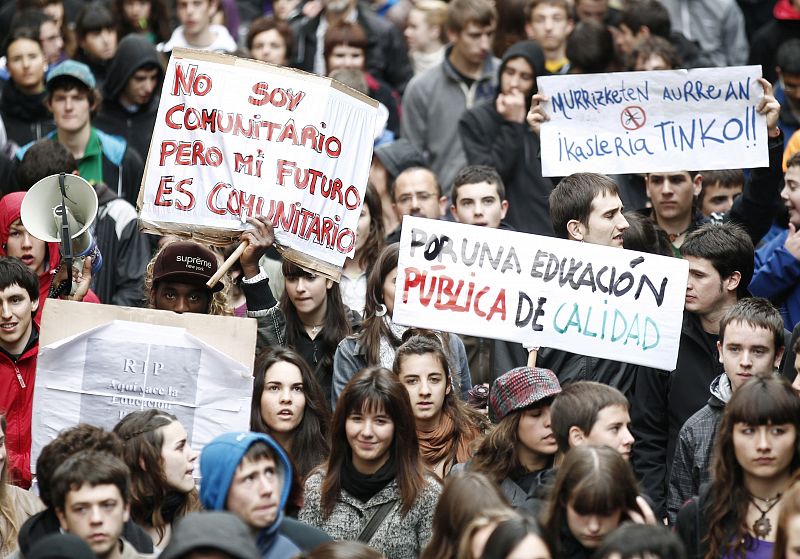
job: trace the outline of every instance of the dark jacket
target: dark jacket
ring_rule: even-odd
[[[688,419],[680,430],[669,480],[667,511],[670,524],[675,524],[680,507],[693,496],[698,494],[700,486],[711,481],[710,469],[713,447],[717,430],[725,405],[731,396],[731,387],[727,375],[724,373],[713,380],[710,388],[711,394],[707,404]]]
[[[144,273],[151,256],[149,242],[145,235],[138,230],[138,215],[132,205],[120,198],[105,185],[94,185],[98,195],[99,207],[93,230],[104,261],[101,270],[93,280],[93,289],[103,303],[126,306],[142,306],[144,301]]]
[[[59,533],[60,529],[60,524],[55,512],[51,507],[31,517],[20,527],[18,540],[21,556],[27,554],[32,546],[43,537],[50,534]],[[152,554],[154,550],[152,539],[145,531],[130,519],[123,526],[122,538],[134,546],[139,553]]]
[[[105,132],[123,137],[127,142],[142,158],[146,158],[155,123],[159,102],[159,93],[164,74],[157,50],[147,39],[136,34],[132,34],[125,37],[120,43],[117,51],[108,69],[108,77],[102,90],[103,100],[100,110],[94,120],[94,125]],[[149,102],[143,105],[137,105],[133,110],[121,104],[119,98],[133,74],[144,66],[154,66],[158,68],[158,84]]]
[[[553,186],[552,180],[542,176],[539,137],[531,131],[525,122],[519,123],[505,120],[496,110],[496,98],[480,104],[464,113],[459,123],[459,133],[468,165],[488,165],[496,168],[503,179],[509,206],[505,220],[516,230],[528,233],[553,236],[553,229],[549,214],[548,198]],[[504,55],[498,73],[499,85],[504,68],[510,59],[521,57],[529,63],[536,77],[545,75],[544,55],[534,41],[520,41],[509,48]],[[528,104],[532,94],[537,92],[535,82],[532,92],[526,93]]]
[[[777,81],[776,62],[777,51],[782,44],[791,39],[800,37],[800,12],[794,8],[790,0],[778,0],[775,4],[773,10],[774,19],[760,28],[754,35],[752,39],[748,64],[761,64],[763,77],[775,85]]]
[[[333,366],[333,355],[331,355],[330,368],[322,369],[324,361],[321,354],[321,337],[317,337],[313,340],[303,332],[301,338],[293,349],[304,358],[315,374],[325,394],[329,394],[332,388]],[[260,347],[287,346],[286,318],[279,304],[275,304],[267,311],[265,320],[259,322],[258,339]],[[361,328],[361,317],[357,312],[345,307],[352,330],[356,332]]]
[[[35,95],[26,95],[17,88],[10,79],[3,84],[0,100],[0,116],[5,126],[8,139],[18,146],[22,146],[31,142],[41,139],[55,129],[55,123],[50,113],[44,104],[45,92]]]
[[[302,551],[308,551],[315,548],[324,543],[332,541],[332,538],[324,531],[316,527],[285,515],[280,527],[280,533],[289,539]]]
[[[685,311],[676,368],[671,372],[642,367],[638,373],[631,412],[632,428],[635,439],[632,456],[632,465],[647,494],[654,500],[657,519],[666,516],[666,487],[680,429],[689,418],[706,404],[712,379],[723,373],[716,347],[716,336],[710,336],[703,331],[698,316]]]
[[[365,70],[373,76],[385,82],[400,93],[404,91],[406,85],[413,75],[413,72],[403,37],[400,32],[393,24],[374,13],[368,6],[357,3],[357,22],[364,30],[367,36],[366,63]],[[293,66],[309,72],[313,72],[317,41],[316,34],[323,13],[298,25],[296,40],[296,53]]]

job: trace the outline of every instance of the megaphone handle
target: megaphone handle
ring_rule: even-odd
[[[209,289],[213,288],[224,275],[235,263],[240,257],[249,244],[247,240],[243,240],[236,249],[225,261],[219,268],[215,274],[210,278],[206,284]]]
[[[73,262],[73,252],[72,241],[70,232],[68,215],[66,209],[65,174],[63,171],[59,176],[58,182],[61,194],[61,218],[62,216],[61,231],[62,255],[66,268],[70,271],[67,275],[66,280],[66,291],[71,293],[72,285],[72,277],[71,270]]]

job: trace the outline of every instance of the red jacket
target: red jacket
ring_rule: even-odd
[[[6,256],[5,248],[8,240],[11,224],[20,218],[20,209],[25,192],[16,192],[5,195],[0,201],[0,256]],[[40,324],[44,305],[47,300],[53,277],[50,271],[55,269],[60,264],[60,252],[58,243],[47,243],[47,255],[46,270],[39,277],[39,285],[40,289],[39,306],[35,316],[36,325]],[[83,299],[84,302],[101,303],[95,292],[90,290]]]
[[[0,410],[5,413],[7,422],[6,445],[8,456],[8,478],[10,482],[26,488],[31,485],[30,463],[31,459],[31,417],[37,357],[39,345],[37,336],[36,341],[26,349],[16,364],[7,353],[0,351]]]

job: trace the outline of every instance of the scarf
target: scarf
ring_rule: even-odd
[[[430,466],[434,466],[446,459],[445,471],[449,465],[457,463],[465,463],[471,458],[470,445],[474,437],[471,429],[466,432],[457,434],[457,439],[452,438],[456,427],[449,413],[443,413],[437,427],[431,431],[416,430],[421,455]]]
[[[379,344],[379,365],[392,371],[396,350],[396,348],[388,338],[381,336]],[[402,335],[409,327],[398,325],[392,322],[391,318],[388,314],[383,317],[385,323],[397,340],[402,339]]]
[[[396,478],[397,473],[395,456],[391,453],[389,458],[385,464],[377,471],[373,474],[363,474],[356,469],[352,462],[352,455],[350,451],[347,455],[341,473],[341,487],[361,502],[365,503],[383,489]]]
[[[32,122],[50,118],[50,114],[44,103],[46,95],[46,91],[32,95],[26,94],[19,90],[13,82],[9,79],[2,88],[2,95],[0,98],[0,107],[4,112],[25,122]]]

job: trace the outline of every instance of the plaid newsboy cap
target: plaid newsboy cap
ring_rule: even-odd
[[[493,422],[499,422],[511,412],[529,407],[543,399],[554,396],[562,391],[557,377],[551,370],[542,368],[519,367],[509,371],[496,379],[490,389],[488,406],[490,418]]]

